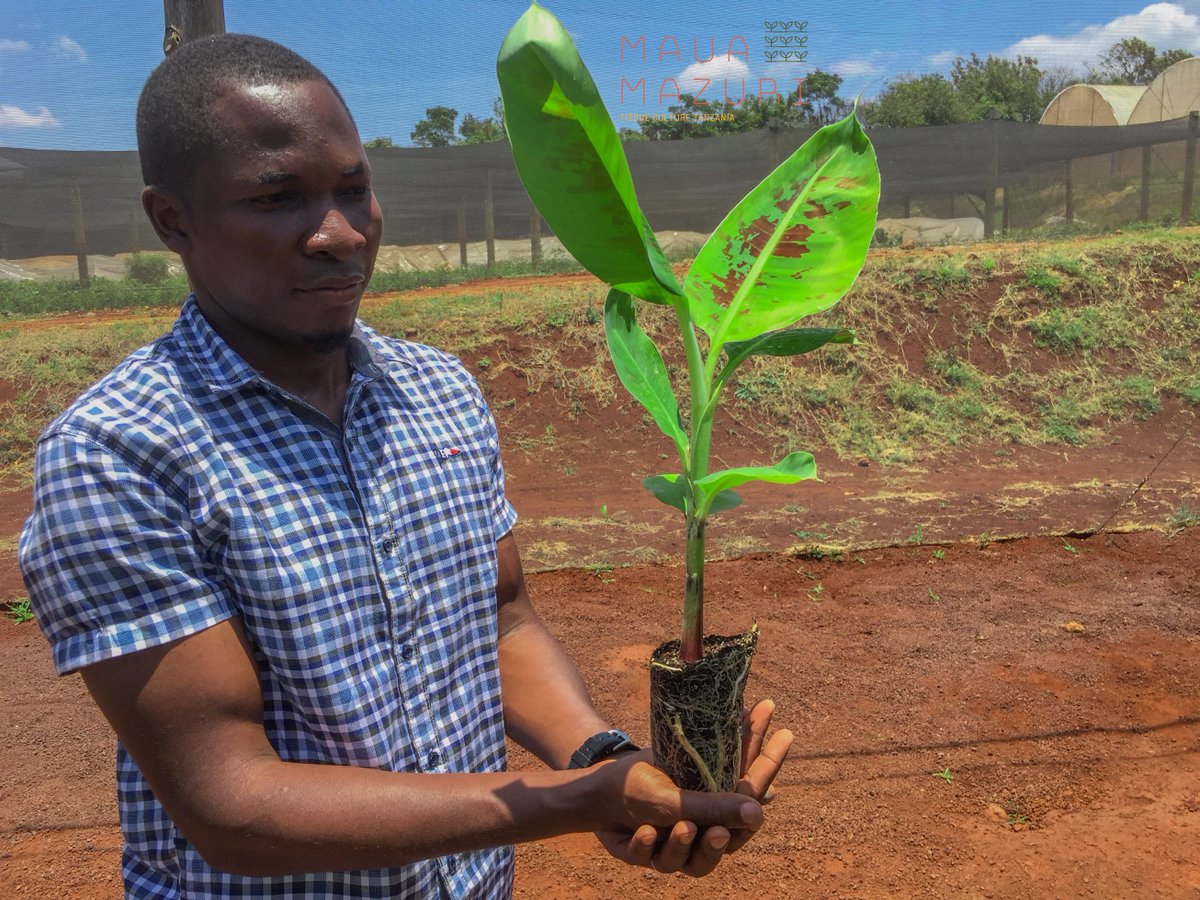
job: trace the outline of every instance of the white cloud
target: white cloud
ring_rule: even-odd
[[[13,40],[5,38],[0,38],[0,55],[11,53],[19,53],[27,51],[31,49],[29,42],[22,40]]]
[[[829,72],[845,77],[855,77],[874,74],[878,71],[878,67],[872,62],[861,59],[847,59],[831,63]]]
[[[966,55],[955,51],[944,51],[926,57],[926,62],[931,65],[937,67],[945,67],[950,65],[957,59]]]
[[[60,123],[50,111],[44,106],[40,107],[36,113],[30,113],[16,106],[0,104],[0,127],[17,128],[49,128],[60,127]]]
[[[1134,14],[1119,17],[1105,24],[1089,26],[1072,35],[1063,36],[1039,35],[1021,40],[1007,48],[1003,56],[1034,56],[1043,70],[1051,66],[1097,65],[1100,57],[1116,43],[1126,38],[1140,37],[1160,51],[1181,48],[1200,54],[1200,17],[1188,13],[1181,4],[1174,3],[1155,3]]]
[[[683,71],[678,78],[680,89],[682,93],[694,93],[704,86],[703,79],[708,79],[711,84],[719,86],[723,80],[727,80],[732,84],[740,84],[741,78],[750,79],[749,67],[742,58],[729,56],[718,53],[708,62],[694,62]]]
[[[65,57],[72,58],[80,62],[85,62],[87,59],[87,54],[80,44],[69,37],[65,36],[59,36],[52,46],[54,51],[58,54]]]

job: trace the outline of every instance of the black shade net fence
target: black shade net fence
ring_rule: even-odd
[[[1195,146],[1196,114],[1167,122],[1122,126],[1053,126],[994,120],[940,127],[870,129],[882,174],[881,216],[928,215],[988,217],[987,232],[1041,224],[1047,217],[1079,215],[1112,225],[1146,216],[1146,204],[1136,197],[1153,183],[1153,216],[1178,215],[1186,205],[1189,133]],[[142,184],[136,151],[55,151],[0,147],[0,260],[80,253],[110,254],[160,248],[143,215],[139,198]],[[505,142],[436,148],[370,148],[376,192],[385,215],[384,243],[401,246],[529,237],[535,225],[545,235],[546,225],[536,222]],[[708,233],[749,190],[811,135],[812,130],[766,129],[751,133],[661,142],[628,142],[624,146],[641,204],[654,230]],[[1095,202],[1109,197],[1112,210]]]

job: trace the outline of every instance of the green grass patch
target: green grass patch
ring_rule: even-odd
[[[1101,309],[1093,306],[1080,309],[1070,309],[1052,308],[1033,318],[1028,325],[1037,346],[1060,351],[1094,350],[1101,347],[1114,346],[1127,338],[1113,329],[1113,324]]]
[[[84,312],[122,308],[179,306],[190,290],[184,276],[174,276],[150,283],[127,279],[120,280],[93,278],[87,287],[76,281],[57,280],[45,281],[0,281],[0,316],[30,317],[61,313]]]
[[[1032,265],[1025,270],[1026,281],[1048,298],[1055,299],[1062,295],[1063,280],[1055,273],[1040,265]]]
[[[536,267],[528,260],[499,261],[490,267],[485,264],[472,264],[467,266],[414,271],[382,270],[376,269],[369,285],[370,291],[407,291],[416,289],[461,284],[471,281],[501,277],[520,277],[566,273],[584,271],[573,259],[562,257],[544,258]]]
[[[1120,409],[1114,411],[1114,418],[1119,417],[1120,410],[1129,410],[1135,419],[1142,420],[1149,419],[1161,410],[1161,405],[1154,382],[1146,375],[1133,375],[1122,379],[1116,391],[1116,399]]]

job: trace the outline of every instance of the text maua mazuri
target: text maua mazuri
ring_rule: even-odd
[[[740,105],[750,96],[756,96],[762,101],[784,102],[789,91],[781,93],[777,79],[770,77],[757,78],[757,91],[747,95],[745,78],[710,78],[696,73],[685,80],[686,84],[680,86],[680,80],[672,76],[662,78],[657,91],[659,105],[669,101],[680,102],[684,94],[691,95],[698,106],[704,106],[710,103]],[[628,98],[646,104],[648,97],[648,83],[645,75],[631,82],[628,77],[622,76],[620,84],[620,103],[625,104]],[[658,47],[657,62],[683,65],[683,53],[677,37],[669,34],[663,37]],[[734,34],[728,41],[724,57],[729,63],[738,58],[749,67],[750,51],[745,38]],[[632,41],[626,35],[620,35],[620,60],[626,62],[626,53],[640,50],[641,62],[647,62],[647,44],[645,34]],[[693,61],[702,65],[718,61],[715,37],[710,36],[707,56],[701,56],[699,36],[693,36]],[[793,105],[803,106],[803,76],[789,79],[796,82],[796,99]]]

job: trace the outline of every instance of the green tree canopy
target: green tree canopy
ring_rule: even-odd
[[[970,59],[958,58],[952,66],[951,79],[968,120],[986,119],[992,109],[997,110],[1001,118],[1022,122],[1038,122],[1048,102],[1042,87],[1042,73],[1033,57],[1020,57],[1014,60],[989,55],[985,60],[972,52]]]
[[[480,118],[468,113],[464,116],[459,128],[459,132],[462,138],[462,142],[467,144],[486,143],[504,140],[504,132],[502,126],[492,117]]]
[[[802,91],[806,109],[806,117],[811,124],[825,125],[841,119],[849,112],[850,104],[838,95],[843,79],[840,75],[817,69],[812,73],[805,77],[802,84]],[[792,101],[791,95],[788,102]]]
[[[415,145],[423,147],[445,147],[457,142],[455,134],[455,122],[458,114],[456,109],[444,106],[436,106],[426,109],[426,117],[418,122],[410,137]]]
[[[393,147],[394,144],[391,138],[386,136],[371,138],[363,143],[364,148],[380,148]]]
[[[967,114],[953,83],[941,74],[927,74],[919,76],[903,76],[890,82],[876,100],[864,105],[863,114],[868,124],[889,127],[912,127],[953,124],[967,120]]]
[[[1154,47],[1140,37],[1130,37],[1113,44],[1101,57],[1099,70],[1091,72],[1091,80],[1098,83],[1137,85],[1148,85],[1156,77],[1176,62],[1194,56],[1190,52],[1181,48],[1166,51],[1160,54]]]
[[[489,117],[480,117],[470,113],[464,115],[456,133],[457,110],[446,106],[439,106],[426,109],[426,117],[419,122],[410,136],[415,145],[426,147],[443,147],[462,143],[467,144],[485,143],[505,140],[503,109],[501,98],[497,97],[492,106],[493,115]]]

